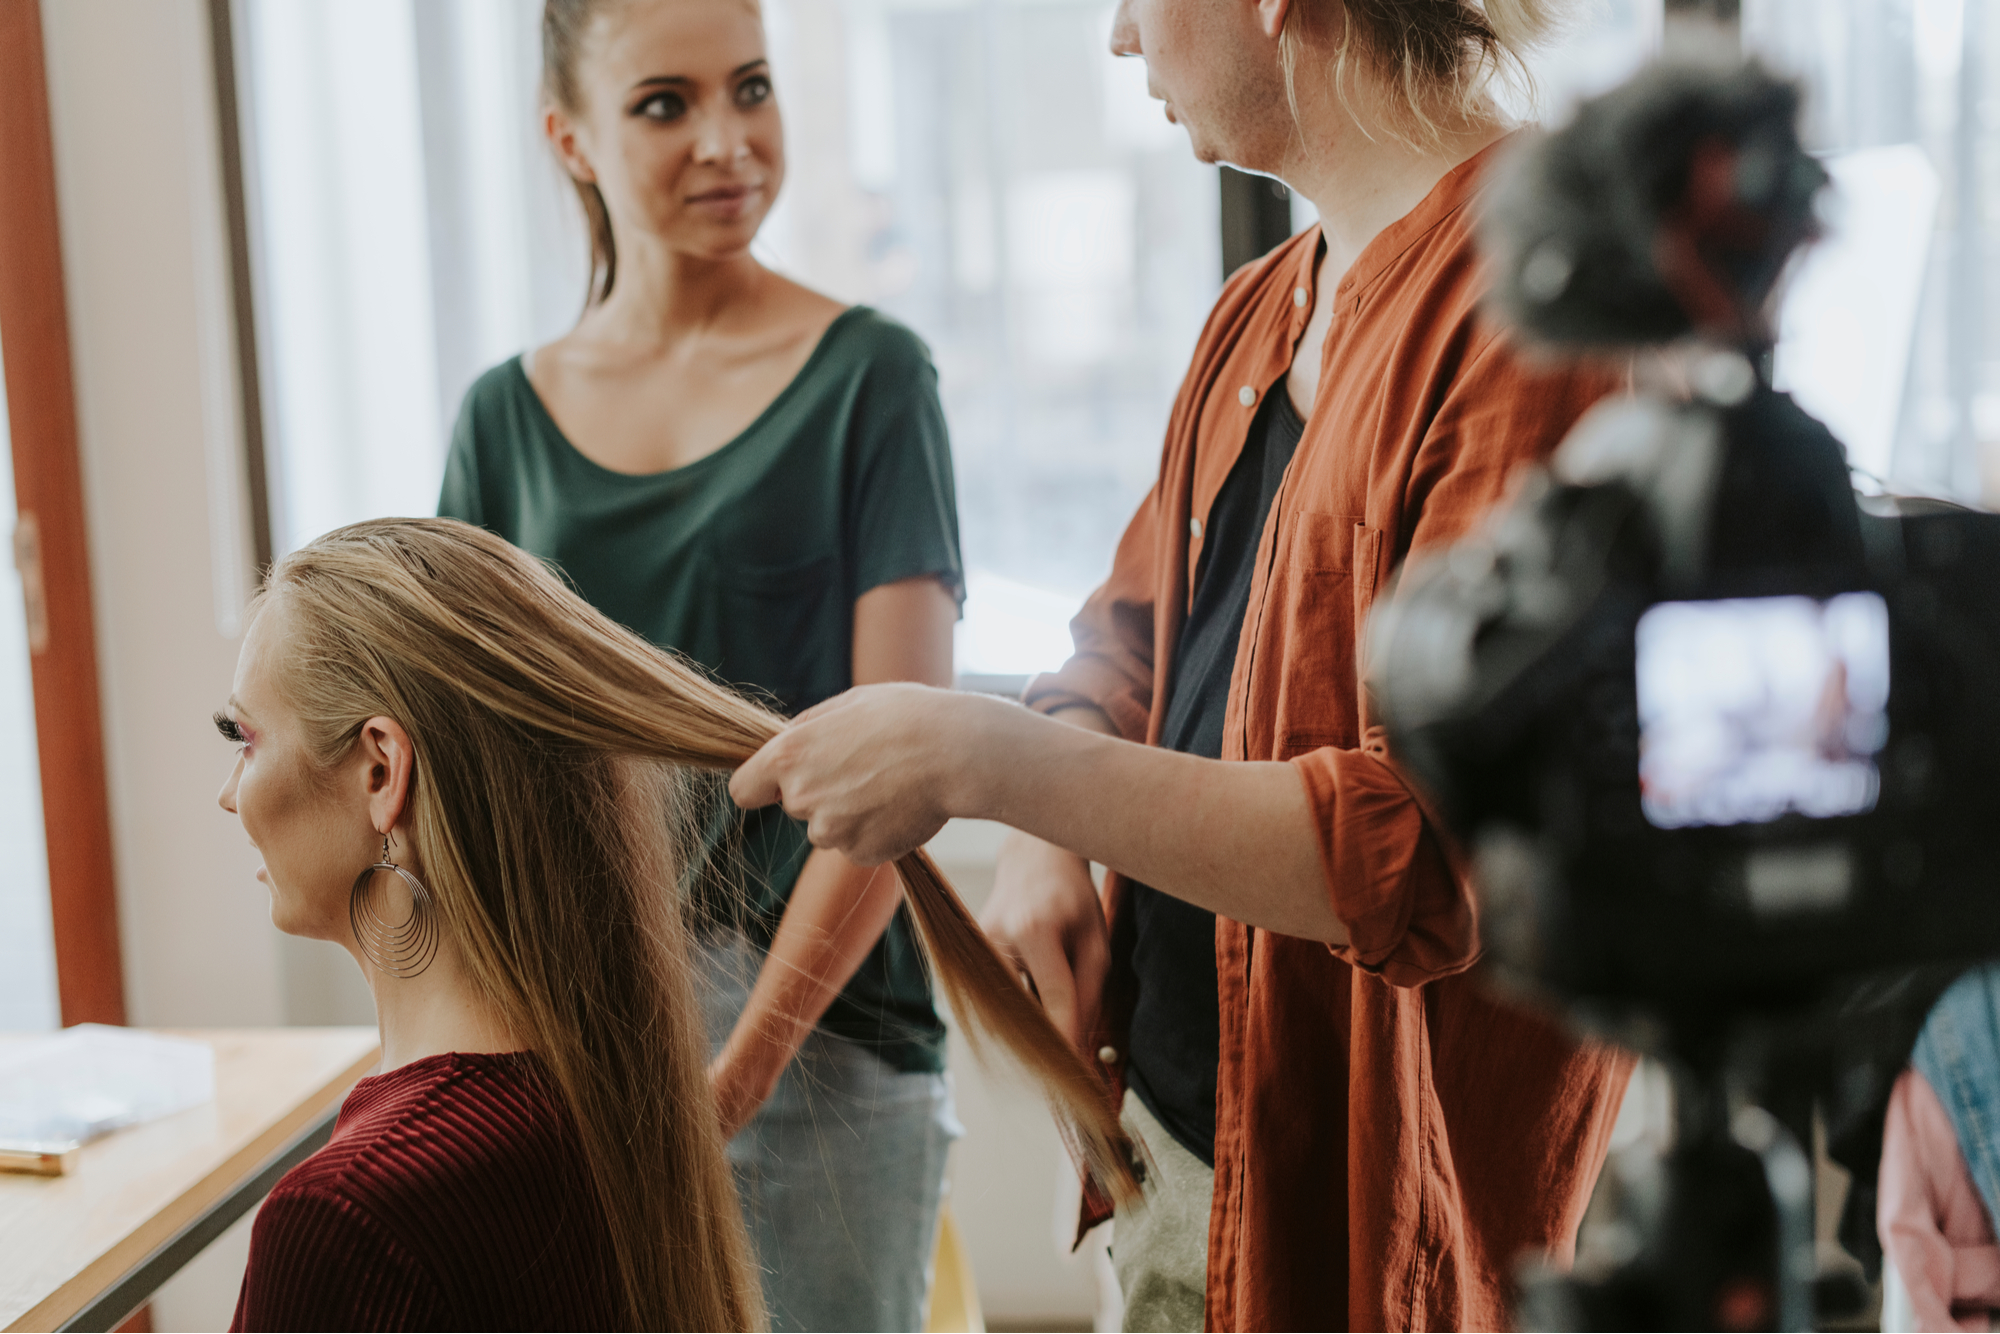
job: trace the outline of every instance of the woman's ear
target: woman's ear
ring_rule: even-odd
[[[580,183],[595,184],[595,174],[583,151],[576,124],[567,112],[552,103],[543,107],[545,135],[566,171]]]
[[[414,772],[414,751],[407,732],[398,722],[385,716],[369,718],[362,726],[357,744],[364,771],[370,819],[377,832],[386,836],[396,829],[405,818]]]
[[[1266,37],[1275,40],[1282,34],[1293,0],[1253,0],[1257,23]]]

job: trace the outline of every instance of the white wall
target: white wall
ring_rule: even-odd
[[[214,802],[232,757],[208,720],[229,693],[250,575],[213,96],[202,0],[62,0],[43,9],[94,592],[128,1007],[133,1022],[152,1025],[264,1025],[282,1022],[279,947],[241,830]],[[162,1292],[155,1304],[156,1329],[222,1329],[230,1316],[241,1259],[217,1247]]]

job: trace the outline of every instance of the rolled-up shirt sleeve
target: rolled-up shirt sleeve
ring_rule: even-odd
[[[1398,986],[1415,986],[1470,967],[1478,955],[1475,902],[1468,879],[1456,870],[1421,806],[1387,756],[1378,727],[1361,749],[1322,748],[1293,759],[1313,809],[1320,854],[1336,913],[1347,930],[1348,942],[1332,947],[1337,956]]]

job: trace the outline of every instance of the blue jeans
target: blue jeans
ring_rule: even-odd
[[[2000,962],[1970,968],[1936,1001],[1912,1050],[1911,1063],[1933,1088],[1951,1120],[1961,1150],[1989,1218],[2000,1219]]]
[[[946,1076],[925,1072],[903,1073],[854,1042],[815,1030],[785,1070],[772,1096],[727,1148],[760,1272],[772,1331],[917,1330],[923,1326],[948,1148],[960,1133]],[[706,976],[703,1001],[711,1049],[719,1051],[746,1002],[763,955],[739,936],[724,936],[701,945],[696,952]]]

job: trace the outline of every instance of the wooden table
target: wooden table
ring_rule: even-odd
[[[176,1035],[207,1042],[215,1048],[217,1095],[213,1103],[112,1134],[83,1148],[79,1165],[69,1176],[48,1179],[0,1174],[0,1330],[111,1329],[151,1296],[161,1283],[260,1201],[282,1174],[325,1142],[342,1098],[378,1061],[378,1035],[373,1028],[182,1031]]]

